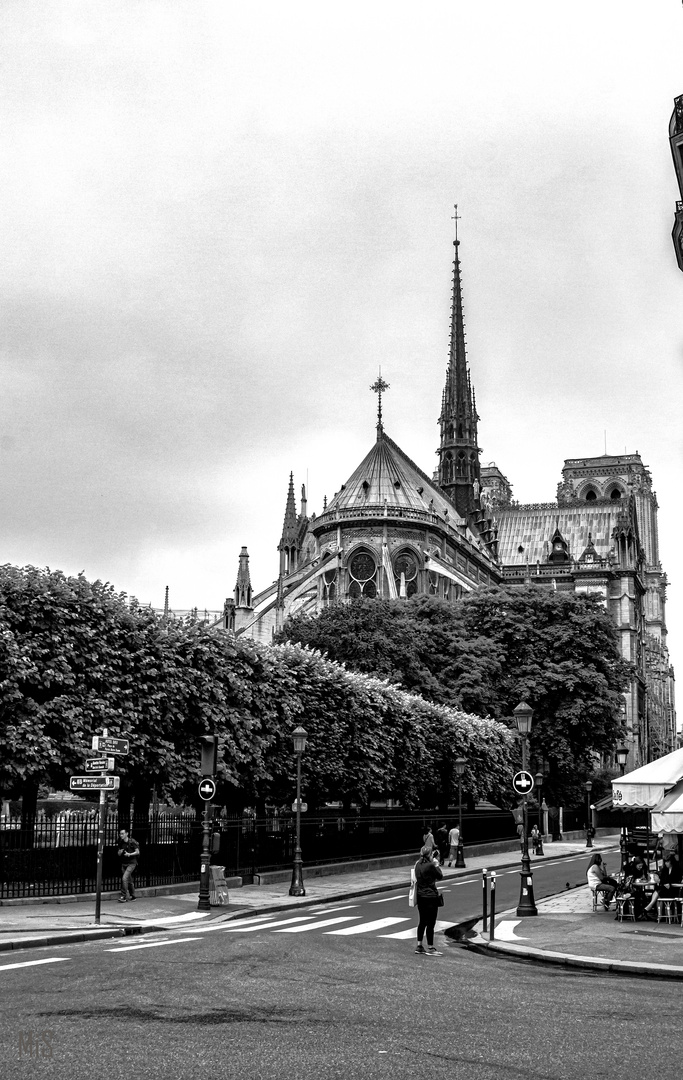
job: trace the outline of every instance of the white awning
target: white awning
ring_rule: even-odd
[[[654,807],[651,815],[652,831],[657,833],[661,832],[668,833],[683,833],[683,780],[672,788],[659,804]]]
[[[665,796],[683,777],[683,749],[679,749],[645,765],[624,776],[612,781],[612,797],[614,807],[638,807],[652,809],[662,802]]]

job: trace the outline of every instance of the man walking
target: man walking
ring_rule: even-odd
[[[460,830],[457,825],[450,829],[448,836],[449,848],[449,857],[448,866],[455,865],[457,861],[457,854],[460,837]]]
[[[140,852],[138,843],[130,837],[127,830],[121,829],[119,835],[118,855],[121,860],[121,895],[118,903],[125,903],[128,899],[132,901],[136,899],[132,881],[132,876],[136,869]]]

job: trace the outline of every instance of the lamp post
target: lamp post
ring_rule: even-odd
[[[629,750],[627,746],[622,746],[617,748],[616,753],[617,762],[620,768],[621,777],[624,775],[626,763],[627,763]]]
[[[517,916],[534,916],[538,914],[533,895],[533,883],[528,846],[528,809],[527,800],[528,796],[523,794],[523,823],[522,854],[520,880],[520,897],[517,909]],[[531,729],[533,710],[526,702],[522,702],[513,711],[521,741],[522,761],[522,771],[526,772],[527,746],[526,741]]]
[[[300,842],[301,787],[301,760],[306,744],[307,733],[303,727],[297,727],[292,734],[294,749],[297,759],[297,784],[296,807],[296,842],[293,865],[291,885],[289,891],[290,896],[306,896],[302,872],[302,858]]]
[[[458,823],[459,835],[455,866],[457,868],[465,868],[462,827],[462,778],[467,763],[465,757],[457,757],[454,764],[456,774],[458,778],[458,794],[459,812]]]
[[[591,806],[590,803],[590,794],[592,787],[592,782],[589,780],[585,782],[585,786],[587,801],[587,820],[586,833],[587,835],[586,848],[593,848],[592,835]]]
[[[543,831],[542,808],[542,787],[544,779],[544,775],[542,771],[538,771],[535,775],[535,780],[537,789],[538,809],[538,830],[539,834],[537,844],[536,852],[537,856],[544,856],[543,843],[542,844]]]

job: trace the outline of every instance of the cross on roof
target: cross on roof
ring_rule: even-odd
[[[390,388],[389,384],[382,378],[380,366],[378,378],[370,387],[372,391],[378,394],[378,418],[377,425],[378,431],[382,431],[382,393]]]

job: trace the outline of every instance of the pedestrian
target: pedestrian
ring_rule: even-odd
[[[448,835],[449,851],[448,862],[448,866],[454,865],[455,866],[457,862],[457,855],[460,839],[460,831],[459,826],[455,825],[450,831]]]
[[[423,847],[427,847],[430,852],[436,847],[436,842],[433,834],[431,825],[427,825],[423,834]]]
[[[440,861],[442,865],[447,860],[448,853],[449,839],[448,841],[449,834],[447,826],[443,821],[436,834],[436,840],[440,855]]]
[[[534,854],[537,854],[539,836],[539,832],[538,828],[535,823],[531,831],[532,849]]]
[[[416,892],[416,901],[419,914],[419,921],[417,929],[417,942],[415,953],[435,956],[442,955],[434,946],[434,930],[441,898],[436,885],[437,881],[443,878],[443,873],[440,866],[437,853],[425,845],[421,850],[419,859],[415,866]],[[427,950],[423,944],[423,938],[426,932]]]
[[[132,877],[137,867],[140,851],[138,843],[130,836],[127,830],[121,828],[119,835],[118,855],[121,860],[121,895],[118,903],[128,902],[129,898],[133,902],[136,898],[132,881]]]

